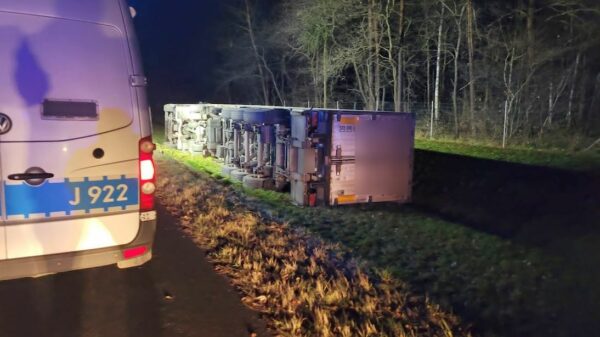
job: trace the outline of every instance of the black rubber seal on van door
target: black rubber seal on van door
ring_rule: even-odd
[[[98,105],[95,101],[63,100],[48,100],[48,99],[43,102],[42,109],[42,119],[65,120],[98,120]]]

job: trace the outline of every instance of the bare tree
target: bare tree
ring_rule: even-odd
[[[453,77],[452,102],[454,125],[454,135],[457,139],[460,134],[458,111],[458,100],[457,96],[459,81],[459,61],[463,34],[462,29],[464,14],[466,7],[465,3],[458,5],[455,0],[454,4],[454,8],[447,7],[453,16],[454,18],[456,29],[456,41],[453,52]]]
[[[269,91],[267,87],[268,80],[267,79],[263,67],[262,57],[260,53],[256,42],[254,28],[252,20],[251,7],[249,0],[244,0],[245,10],[246,30],[251,43],[252,48],[256,61],[256,65],[258,72],[260,76],[260,81],[262,88],[264,103],[265,105],[269,105],[270,103]]]
[[[441,66],[442,60],[441,62],[442,48],[442,39],[444,24],[444,20],[445,6],[442,6],[439,21],[438,28],[437,45],[436,68],[436,72],[434,92],[434,114],[436,122],[439,118],[440,110],[440,86]]]
[[[466,4],[467,18],[467,33],[468,58],[469,78],[469,106],[471,118],[470,122],[471,124],[471,131],[474,132],[475,130],[475,87],[474,62],[474,17],[475,17],[474,12],[472,0],[467,0]]]

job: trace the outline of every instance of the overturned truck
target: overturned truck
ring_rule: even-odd
[[[165,106],[165,144],[174,148],[216,158],[222,165],[222,174],[241,182],[247,187],[290,192],[292,201],[297,205],[310,206],[336,205],[390,201],[397,202],[408,202],[411,196],[415,120],[413,114],[406,113],[296,108],[282,107],[211,104],[169,104]]]

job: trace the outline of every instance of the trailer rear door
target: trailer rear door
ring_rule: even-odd
[[[412,114],[400,113],[395,114],[371,112],[367,113],[342,114],[333,119],[332,128],[331,154],[332,162],[330,173],[329,203],[333,205],[371,202],[394,201],[404,202],[409,200],[411,195],[412,165],[412,156],[414,145],[414,118]]]

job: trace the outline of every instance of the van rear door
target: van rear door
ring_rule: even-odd
[[[0,260],[6,259],[6,248],[5,229],[4,206],[4,198],[1,168],[2,157],[0,153]],[[0,117],[0,134],[3,130],[7,126],[3,124],[4,118]],[[0,140],[1,142],[1,135]]]
[[[134,112],[137,108],[135,93],[130,84],[132,65],[126,38],[121,28],[111,25],[39,15],[4,12],[0,11],[0,111],[12,121],[12,129],[0,137],[0,167],[3,199],[2,216],[5,227],[6,257],[10,259],[100,248],[130,243],[135,237],[139,228],[138,156],[139,122]]]

